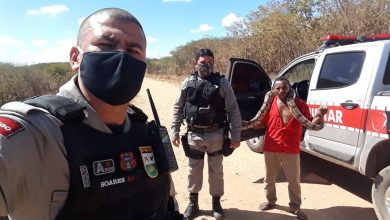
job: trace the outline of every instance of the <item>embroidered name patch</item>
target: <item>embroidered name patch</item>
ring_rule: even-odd
[[[0,116],[0,134],[8,138],[9,137],[24,129],[24,127],[17,122],[9,118]]]
[[[132,183],[135,179],[135,177],[133,176],[122,176],[124,177],[119,177],[111,179],[104,180],[99,183],[98,187],[102,188],[107,187],[109,187],[121,184],[128,183]]]
[[[126,179],[123,177],[119,177],[121,178],[117,178],[104,181],[101,182],[100,185],[101,188],[114,185],[121,184],[126,182]]]
[[[93,167],[94,175],[97,176],[101,175],[115,172],[114,160],[112,159],[105,159],[107,160],[94,161],[93,163]]]
[[[89,175],[88,169],[86,165],[82,165],[81,167],[80,165],[80,173],[81,175],[84,188],[89,188],[91,185]]]

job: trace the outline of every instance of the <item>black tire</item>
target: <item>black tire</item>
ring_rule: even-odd
[[[377,217],[384,220],[390,219],[390,166],[388,166],[381,170],[378,174],[374,181],[372,188],[372,199]]]
[[[263,153],[263,147],[262,149],[263,141],[263,136],[258,136],[260,137],[257,137],[247,140],[246,143],[250,149],[254,152],[259,153]]]

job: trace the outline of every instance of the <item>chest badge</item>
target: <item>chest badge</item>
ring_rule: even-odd
[[[134,169],[137,165],[137,162],[134,156],[134,153],[132,152],[125,152],[120,154],[120,166],[121,170],[127,172],[125,171],[130,171]]]
[[[154,178],[158,176],[158,172],[157,165],[155,161],[155,159],[152,148],[151,146],[141,146],[139,148],[143,162],[145,170],[147,174],[150,178]]]
[[[93,163],[93,167],[94,175],[97,176],[106,174],[115,172],[115,168],[114,161],[113,159],[105,159],[107,160],[94,161]]]

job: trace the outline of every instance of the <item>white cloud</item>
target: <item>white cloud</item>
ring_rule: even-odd
[[[33,39],[31,44],[33,45],[31,46],[43,46],[47,44],[49,42],[45,39]]]
[[[34,63],[51,62],[68,62],[69,60],[69,55],[71,47],[76,45],[76,40],[72,38],[73,39],[68,39],[58,40],[53,43],[49,46],[42,49],[41,51],[33,60]]]
[[[235,13],[229,13],[228,15],[224,17],[221,21],[222,26],[225,27],[229,27],[235,24],[240,23],[244,23],[244,19],[242,17],[238,17]]]
[[[51,5],[49,6],[45,6],[39,9],[40,10],[31,9],[27,10],[26,14],[29,15],[41,15],[39,14],[45,15],[49,15],[53,17],[54,17],[58,14],[62,12],[70,10],[66,6],[62,5]]]
[[[159,39],[155,37],[151,36],[147,36],[146,39],[148,43],[156,42],[160,40]]]
[[[45,45],[43,45],[38,49],[35,47],[25,47],[15,50],[8,49],[13,52],[1,53],[0,54],[0,62],[9,62],[17,64],[32,64],[39,63],[62,62],[69,62],[69,54],[71,47],[75,45],[76,41],[72,38],[73,39],[65,39],[52,42],[47,41]],[[1,49],[5,49],[7,48],[1,47],[0,52],[1,52]],[[35,42],[41,42],[39,40]]]
[[[171,56],[171,54],[164,53],[160,51],[156,50],[149,50],[147,49],[146,53],[146,57],[152,59],[150,58],[154,58],[158,59],[164,57]]]
[[[189,31],[192,33],[201,32],[205,32],[213,29],[215,28],[207,24],[201,24],[198,29],[193,29]]]
[[[0,36],[0,45],[3,46],[20,46],[24,45],[24,42],[10,37],[8,36]]]
[[[190,2],[193,0],[163,0],[163,2]]]

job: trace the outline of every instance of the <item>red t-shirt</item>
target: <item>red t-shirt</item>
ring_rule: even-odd
[[[266,125],[266,131],[264,141],[264,151],[269,152],[279,152],[296,154],[300,153],[300,141],[302,134],[302,126],[293,116],[288,123],[284,127],[282,120],[280,116],[279,111],[277,104],[276,97],[273,98],[272,104],[268,113],[263,119],[263,123]],[[304,116],[312,122],[313,118],[306,103],[302,100],[298,98],[295,98],[296,105]]]

